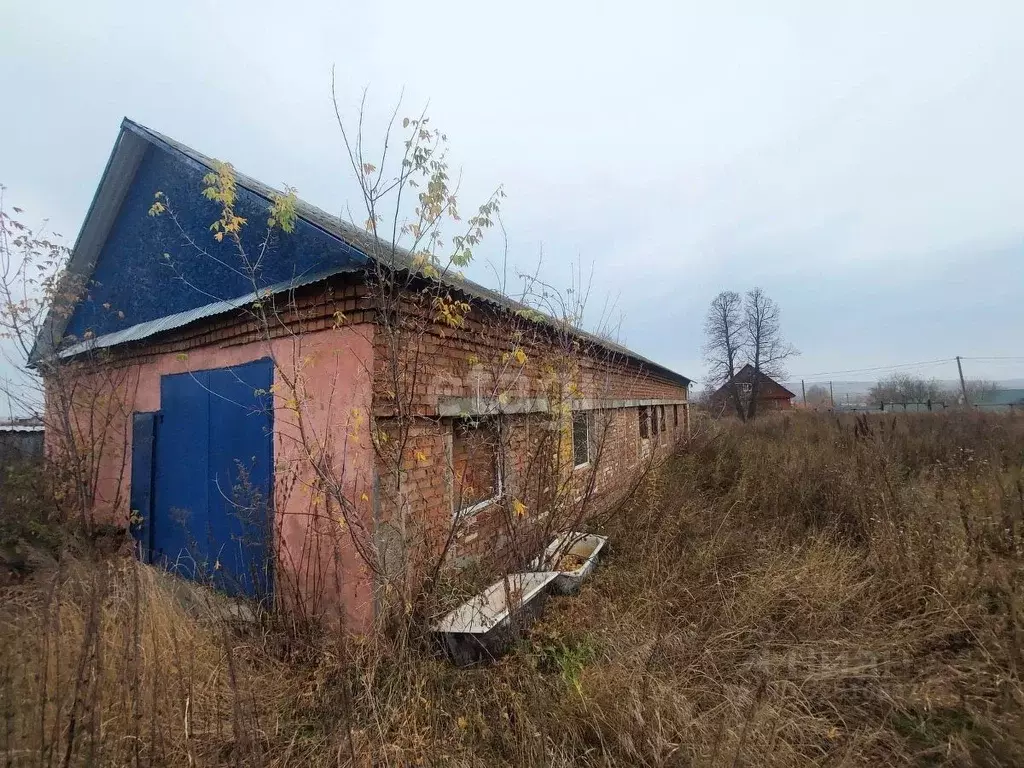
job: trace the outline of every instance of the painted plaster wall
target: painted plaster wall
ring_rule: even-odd
[[[326,609],[341,608],[350,627],[368,629],[373,617],[372,579],[355,550],[353,535],[359,536],[362,525],[372,532],[373,452],[369,430],[373,357],[373,325],[363,323],[231,346],[200,346],[183,353],[165,353],[82,379],[78,392],[98,391],[109,412],[109,424],[104,427],[96,474],[94,515],[98,521],[126,525],[130,516],[129,504],[131,453],[131,413],[160,410],[160,376],[237,365],[269,356],[275,360],[274,393],[274,466],[275,534],[278,546],[277,595],[288,603],[299,601],[304,610],[319,613]],[[343,519],[331,491],[319,486],[309,458],[325,461],[342,494],[355,505],[356,516]],[[97,397],[91,396],[79,401],[76,419],[82,431],[88,422],[97,423]],[[57,422],[52,413],[47,423]]]

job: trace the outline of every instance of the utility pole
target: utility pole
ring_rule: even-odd
[[[833,383],[830,379],[829,386],[830,398],[831,406],[834,411],[835,405],[833,387]]]
[[[806,401],[806,392],[804,380],[802,378],[801,382],[802,396],[803,405],[806,409],[807,402]]]
[[[970,401],[969,403],[961,362],[961,358],[958,354],[956,358],[963,399],[966,407],[970,407]]]

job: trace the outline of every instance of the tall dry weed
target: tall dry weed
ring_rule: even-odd
[[[0,691],[6,703],[2,745],[9,760],[18,765],[192,764],[227,761],[262,753],[266,729],[274,726],[273,694],[279,677],[266,656],[261,656],[258,678],[253,676],[245,637],[238,635],[228,605],[166,575],[127,559],[90,560],[65,558],[54,571],[37,574],[35,580],[6,590],[0,626]]]
[[[796,413],[745,425],[720,423],[654,473],[611,523],[611,553],[577,597],[552,599],[543,620],[499,663],[471,669],[454,669],[416,627],[368,638],[345,638],[338,629],[281,638],[284,623],[266,628],[226,616],[224,605],[132,562],[67,562],[5,594],[1,630],[6,754],[18,765],[555,765],[995,765],[1024,763],[1021,592],[1024,581],[1024,420],[979,414],[912,415],[858,420]]]

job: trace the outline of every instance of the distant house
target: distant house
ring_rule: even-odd
[[[1024,389],[999,389],[993,391],[980,394],[974,404],[977,408],[987,411],[1024,411]]]
[[[757,382],[757,411],[790,410],[795,394],[762,372],[756,372],[751,364],[747,364],[731,379],[738,385],[740,398],[745,407],[753,393],[755,381]],[[731,382],[727,382],[712,394],[711,399],[712,408],[715,412],[728,413],[735,410],[731,400]]]

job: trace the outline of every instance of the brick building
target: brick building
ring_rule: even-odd
[[[738,388],[738,394],[745,408],[753,396],[757,397],[757,407],[759,412],[774,410],[789,410],[792,406],[792,400],[796,395],[762,372],[755,372],[754,367],[748,363],[732,377]],[[731,382],[726,382],[713,393],[710,399],[711,407],[714,413],[735,414],[735,407],[731,400]]]
[[[384,311],[373,286],[375,247],[366,232],[299,201],[294,231],[272,236],[272,256],[247,275],[233,266],[230,246],[209,236],[219,208],[201,195],[205,177],[218,164],[180,144],[125,119],[72,255],[70,271],[86,288],[69,317],[52,317],[33,354],[37,362],[55,354],[76,370],[76,392],[90,390],[102,396],[74,400],[74,425],[103,425],[102,438],[89,438],[96,451],[95,515],[132,527],[142,556],[234,592],[301,601],[309,611],[340,604],[355,627],[373,620],[376,575],[365,566],[367,546],[400,559],[413,531],[452,533],[451,561],[457,563],[501,550],[514,534],[509,522],[542,520],[557,488],[569,502],[587,495],[597,510],[688,430],[687,379],[612,342],[567,328],[465,279],[429,280],[404,261],[398,303],[423,320],[423,296],[437,296],[438,285],[465,308],[459,323],[423,322],[415,333],[395,337],[381,321]],[[235,210],[252,222],[264,221],[276,191],[237,173]],[[265,233],[252,226],[242,232],[243,245],[256,252]],[[154,199],[164,200],[172,215],[150,216]],[[274,302],[273,322],[260,322],[258,310]],[[50,397],[47,425],[59,423]]]

